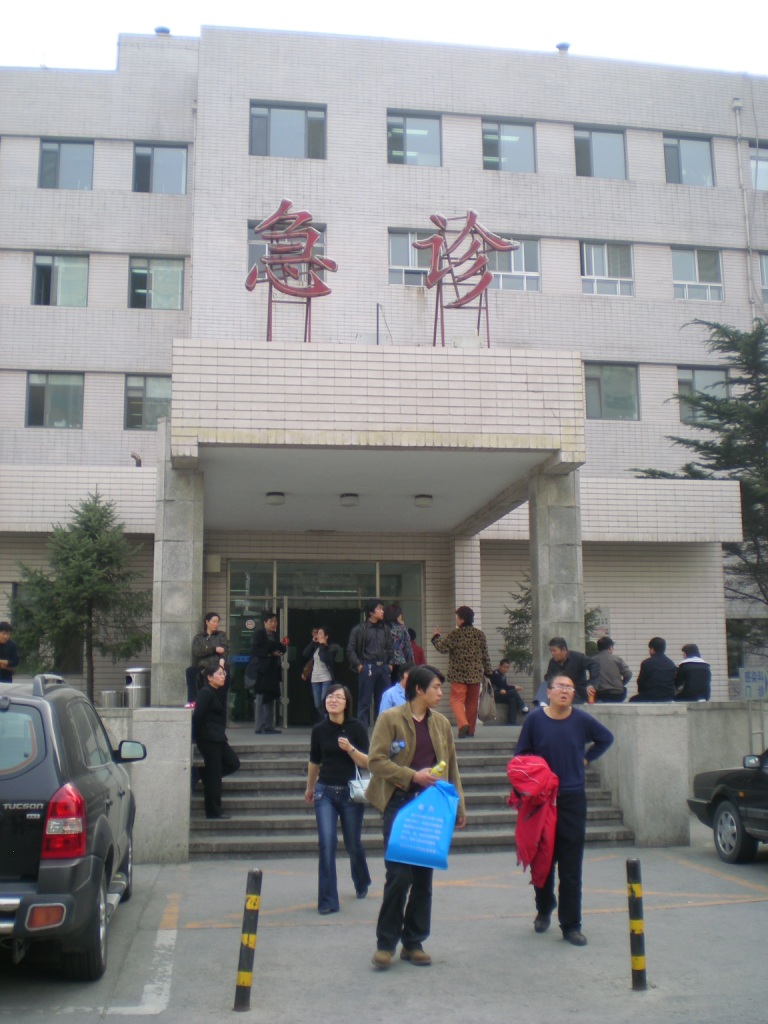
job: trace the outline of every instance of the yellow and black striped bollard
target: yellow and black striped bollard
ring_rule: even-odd
[[[248,874],[239,959],[234,1006],[234,1011],[246,1011],[250,1009],[251,992],[253,977],[253,966],[257,937],[258,917],[260,906],[262,878],[262,871],[254,868]]]
[[[637,991],[647,990],[644,930],[644,919],[642,893],[641,868],[639,859],[631,858],[626,860],[626,868],[628,888],[628,905],[629,913],[632,990]]]

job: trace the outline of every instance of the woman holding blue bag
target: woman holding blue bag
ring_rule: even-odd
[[[447,718],[434,710],[441,701],[443,676],[431,666],[423,665],[410,670],[405,690],[406,702],[379,715],[372,735],[368,766],[372,776],[366,798],[383,813],[383,832],[386,846],[397,813],[408,803],[439,780],[430,771],[443,760],[446,766],[442,778],[455,787],[459,797],[456,828],[463,829],[466,823],[466,814],[451,725]],[[373,966],[381,970],[390,968],[399,941],[403,943],[399,958],[418,966],[430,966],[432,957],[422,949],[431,928],[432,869],[385,859],[386,875],[383,898],[377,925],[377,948],[372,959]]]

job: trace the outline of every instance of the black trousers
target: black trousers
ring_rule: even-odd
[[[382,903],[377,924],[377,949],[394,952],[400,940],[405,949],[418,949],[429,936],[431,924],[432,882],[433,870],[392,861],[385,860],[386,876]],[[385,809],[383,819],[383,832],[386,848],[396,813],[419,793],[396,790]]]
[[[535,901],[538,914],[550,915],[557,905],[559,923],[563,932],[581,929],[582,866],[585,841],[587,803],[585,790],[573,792],[559,793],[557,799],[557,821],[553,864],[544,886],[535,888]],[[559,881],[557,902],[554,893],[554,878],[556,867]]]
[[[204,760],[204,766],[201,770],[201,774],[204,790],[205,813],[207,818],[214,818],[220,816],[222,812],[222,778],[237,771],[240,767],[240,761],[237,755],[226,741],[217,742],[198,740],[196,744],[198,749]]]

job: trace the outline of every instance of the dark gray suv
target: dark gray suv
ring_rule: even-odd
[[[106,970],[108,923],[115,906],[131,895],[135,801],[123,763],[144,760],[147,750],[141,742],[123,740],[115,751],[95,709],[82,693],[65,685],[61,677],[37,676],[33,682],[0,685],[0,949],[18,963],[33,942],[54,943],[60,952],[62,972],[74,980],[96,980]]]

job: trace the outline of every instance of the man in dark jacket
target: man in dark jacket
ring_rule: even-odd
[[[391,630],[384,620],[384,605],[380,599],[374,599],[366,604],[366,620],[352,628],[347,645],[347,656],[350,667],[358,675],[358,708],[357,719],[367,728],[369,724],[371,700],[375,702],[375,717],[377,717],[382,693],[392,685],[391,671],[394,658],[394,647]]]
[[[566,676],[573,681],[576,691],[574,704],[582,704],[587,702],[591,691],[593,697],[596,691],[599,674],[599,664],[592,658],[578,651],[569,650],[565,639],[561,637],[553,637],[549,642],[549,647],[551,658],[544,679],[545,684],[549,684],[558,676]]]
[[[12,628],[10,622],[4,621],[0,623],[0,682],[7,682],[9,683],[13,681],[13,671],[18,667],[20,659],[18,649],[16,644],[11,638],[11,634]]]
[[[227,675],[222,665],[205,671],[206,682],[198,694],[192,717],[192,737],[205,762],[200,774],[203,782],[206,819],[225,819],[231,816],[222,812],[222,777],[237,771],[240,766],[239,758],[229,745],[225,731],[226,725],[228,684]]]
[[[630,698],[630,702],[668,702],[675,700],[675,685],[676,667],[674,662],[665,655],[666,641],[660,637],[654,637],[649,642],[650,657],[642,661],[637,680],[638,693]]]
[[[281,666],[281,659],[287,648],[277,637],[278,617],[274,611],[267,611],[262,614],[263,627],[253,635],[249,665],[245,673],[255,679],[253,690],[255,697],[255,733],[260,734],[277,734],[282,732],[274,726],[274,704],[280,698],[282,677]]]

